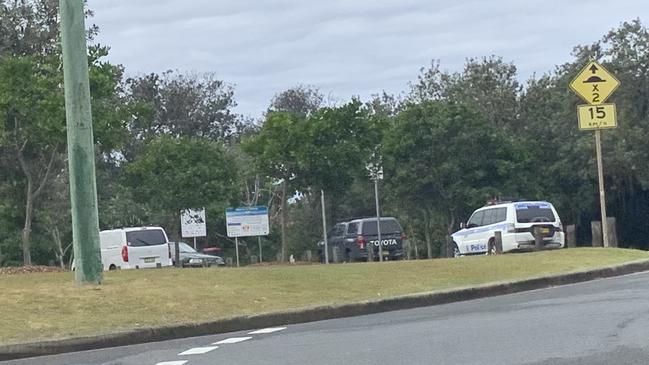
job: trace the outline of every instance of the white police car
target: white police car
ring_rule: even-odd
[[[550,203],[543,201],[519,201],[493,204],[477,209],[471,216],[466,225],[462,225],[460,230],[451,235],[454,244],[453,249],[453,256],[458,257],[463,255],[482,254],[495,250],[495,232],[500,231],[502,236],[502,244],[503,252],[533,249],[535,244],[534,233],[534,227],[539,226],[542,234],[545,248],[564,248],[565,238],[562,224],[556,211]]]

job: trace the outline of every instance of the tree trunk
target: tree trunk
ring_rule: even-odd
[[[31,246],[30,239],[32,222],[33,218],[34,200],[34,194],[32,188],[32,183],[31,179],[28,179],[27,184],[25,214],[25,218],[24,227],[22,233],[22,239],[23,261],[24,266],[28,266],[32,265],[30,247]]]
[[[55,244],[57,260],[58,260],[62,269],[65,269],[64,256],[64,251],[62,245],[60,234],[60,232],[56,226],[51,229],[51,232],[52,238]]]
[[[427,250],[427,258],[431,259],[433,258],[432,249],[432,242],[431,235],[429,229],[425,229],[424,233],[426,242]]]
[[[433,258],[432,253],[432,241],[430,229],[431,227],[430,221],[431,219],[431,215],[427,212],[429,211],[424,210],[424,217],[425,221],[424,228],[424,236],[426,241],[427,251],[427,258],[431,259]]]
[[[287,179],[284,179],[282,186],[281,202],[280,206],[281,212],[280,218],[281,232],[281,262],[286,262],[286,226],[285,228],[286,222],[286,206],[287,184]]]

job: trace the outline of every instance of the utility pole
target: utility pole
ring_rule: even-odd
[[[91,110],[84,5],[84,0],[60,0],[61,37],[62,41],[66,117],[72,217],[73,248],[75,260],[75,278],[77,283],[100,284],[102,280],[102,268],[100,248],[95,168],[95,157]]]

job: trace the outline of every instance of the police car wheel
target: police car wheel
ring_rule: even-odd
[[[453,243],[452,253],[454,258],[459,258],[461,255],[458,247],[456,243]]]
[[[489,254],[493,255],[497,254],[497,250],[496,247],[495,242],[492,238],[488,243]]]

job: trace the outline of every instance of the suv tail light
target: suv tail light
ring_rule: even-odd
[[[122,248],[121,252],[122,258],[124,262],[128,262],[129,261],[128,252],[128,248],[125,244]]]
[[[401,240],[403,241],[407,240],[407,237],[405,233],[401,233]]]
[[[167,243],[168,251],[169,260],[170,259],[172,259],[171,248],[169,244],[170,243]]]
[[[365,238],[361,235],[358,235],[357,238],[356,242],[360,250],[365,249],[366,242]]]
[[[563,224],[561,223],[558,224],[560,225],[556,228],[554,229],[558,232],[562,232],[563,230]]]

